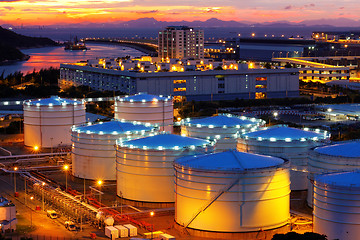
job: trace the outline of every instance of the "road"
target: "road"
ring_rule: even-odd
[[[28,193],[27,198],[27,203],[25,206],[25,195],[23,190],[24,182],[19,178],[17,178],[17,189],[19,192],[19,197],[15,198],[14,194],[13,177],[9,175],[2,175],[0,178],[0,191],[1,195],[12,201],[16,206],[18,223],[17,226],[17,230],[18,234],[13,235],[11,239],[20,239],[20,236],[30,236],[36,239],[51,239],[51,238],[64,240],[73,239],[89,239],[90,233],[94,233],[97,235],[97,239],[107,239],[102,230],[98,230],[89,225],[83,225],[83,231],[75,232],[77,231],[72,232],[65,229],[64,224],[67,218],[63,216],[57,219],[51,219],[47,216],[45,211],[35,210],[36,206],[42,206],[42,202],[36,199],[30,200],[31,193]],[[45,206],[45,210],[52,209]]]

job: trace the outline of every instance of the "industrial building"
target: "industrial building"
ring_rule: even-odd
[[[115,148],[116,140],[120,138],[125,138],[129,139],[142,137],[154,133],[155,128],[149,124],[143,124],[139,122],[111,121],[109,122],[103,122],[92,124],[90,123],[82,125],[73,126],[71,130],[72,150],[72,174],[77,177],[82,178],[96,180],[116,180],[116,165]]]
[[[174,178],[173,161],[179,157],[189,155],[202,154],[213,151],[214,143],[207,140],[186,137],[170,134],[161,134],[127,141],[123,139],[117,140],[116,154],[117,190],[118,196],[127,200],[136,201],[135,205],[154,206],[158,205],[159,206],[168,206],[165,204],[173,204],[175,200],[174,191]]]
[[[204,31],[201,29],[195,29],[191,27],[183,26],[170,26],[158,32],[158,56],[162,59],[178,58],[181,59],[185,58],[204,59]]]
[[[4,232],[9,230],[12,231],[16,230],[17,219],[16,216],[16,208],[14,204],[15,203],[13,203],[7,199],[1,196],[0,197],[0,233],[4,233]]]
[[[23,105],[24,115],[24,142],[25,146],[40,148],[50,148],[67,145],[71,145],[71,138],[70,131],[72,126],[85,123],[85,102],[61,98],[57,96],[53,96],[45,99],[28,100],[24,101]]]
[[[280,158],[240,152],[230,150],[225,152],[192,156],[187,156],[177,159],[174,164],[175,172],[175,220],[181,227],[185,227],[190,234],[203,237],[234,239],[258,239],[258,232],[282,227],[289,222],[290,212],[290,192],[289,161]],[[245,233],[242,238],[235,233]]]
[[[171,97],[167,97],[148,94],[143,92],[130,96],[127,96],[115,99],[114,108],[114,117],[115,119],[131,121],[137,121],[155,124],[159,126],[160,131],[168,131],[172,132],[173,118],[173,102]]]
[[[360,196],[360,172],[358,171],[352,172],[333,173],[316,176],[314,183],[314,199],[313,222],[313,231],[320,234],[325,234],[328,239],[334,239],[349,240],[358,239],[360,235],[360,218],[359,214]]]
[[[321,131],[320,129],[312,130],[306,128],[303,130],[289,127],[285,125],[277,125],[264,128],[251,132],[245,133],[239,136],[237,147],[237,151],[261,154],[286,158],[290,161],[291,169],[290,175],[291,181],[291,190],[306,190],[308,184],[307,173],[308,155],[311,148],[322,145],[329,140],[329,133],[326,131]]]
[[[195,61],[195,60],[182,61],[174,59],[167,60],[169,63],[155,62],[146,58],[144,61],[140,60],[125,67],[125,64],[114,60],[109,62],[101,60],[102,64],[88,62],[86,63],[60,64],[60,72],[59,85],[63,88],[71,86],[88,86],[95,90],[102,90],[119,91],[129,94],[134,94],[140,92],[156,95],[173,96],[175,101],[193,100],[198,101],[249,99],[259,99],[274,98],[295,97],[299,96],[299,74],[298,69],[272,69],[250,68],[245,64],[238,64],[234,61],[228,62],[215,62],[208,59]]]
[[[181,134],[186,136],[207,139],[217,139],[216,151],[223,151],[231,149],[236,149],[237,139],[237,133],[244,131],[248,131],[251,129],[255,130],[257,127],[265,125],[265,121],[260,119],[250,118],[243,116],[237,116],[229,114],[220,114],[216,116],[207,117],[203,118],[196,118],[192,119],[188,118],[181,121]]]
[[[319,147],[317,147],[311,151],[309,155],[308,166],[309,173],[308,177],[309,179],[307,201],[309,206],[312,207],[313,203],[313,182],[316,177],[317,176],[324,173],[338,172],[341,171],[352,171],[360,169],[360,143],[359,139],[354,141],[347,141]]]

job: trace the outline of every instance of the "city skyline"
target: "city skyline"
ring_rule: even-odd
[[[351,0],[339,2],[334,0],[326,1],[322,0],[318,1],[297,1],[291,0],[286,2],[278,0],[271,1],[267,0],[245,2],[241,1],[237,2],[232,0],[217,1],[213,0],[205,1],[192,1],[186,0],[179,2],[171,2],[163,0],[152,1],[148,0],[143,1],[137,0],[79,0],[75,1],[69,0],[0,0],[0,24],[25,25],[54,25],[86,23],[110,23],[127,21],[142,18],[154,18],[159,21],[204,21],[211,18],[217,18],[226,21],[233,21],[254,23],[287,21],[293,23],[308,23],[310,26],[317,23],[341,26],[360,26],[360,18],[357,13],[360,9],[360,6],[357,1]],[[324,19],[321,21],[316,21],[320,19]]]

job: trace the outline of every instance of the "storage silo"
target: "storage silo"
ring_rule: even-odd
[[[328,173],[344,171],[352,171],[360,169],[360,143],[359,139],[354,141],[348,141],[325,146],[317,147],[310,151],[308,165],[309,173],[308,177],[309,179],[307,201],[309,206],[312,207],[313,195],[313,182],[316,176],[324,173]]]
[[[174,176],[173,163],[174,159],[183,156],[211,152],[213,149],[214,142],[206,140],[187,137],[171,134],[161,134],[127,141],[118,140],[117,144],[116,159],[117,181],[117,195],[125,199],[135,201],[143,205],[155,203],[174,203]]]
[[[116,180],[116,152],[115,148],[116,140],[120,138],[136,138],[149,135],[154,133],[154,127],[148,123],[144,124],[137,122],[113,121],[108,122],[102,122],[95,124],[88,124],[73,126],[71,134],[73,146],[72,149],[72,174],[77,177],[96,180],[98,179],[105,180]]]
[[[333,173],[315,176],[314,185],[314,197],[313,224],[314,232],[327,235],[328,239],[350,240],[359,239],[360,233],[360,171],[352,172]]]
[[[73,125],[81,124],[85,123],[85,103],[86,102],[61,98],[57,96],[51,96],[50,98],[34,100],[26,100],[23,105],[24,115],[24,143],[26,146],[44,148],[50,148],[65,145],[71,145],[71,136],[70,132]]]
[[[290,161],[291,169],[290,177],[291,179],[291,190],[306,190],[308,182],[307,175],[307,171],[308,155],[311,148],[318,146],[329,140],[329,135],[326,131],[322,131],[318,129],[314,130],[314,131],[307,128],[303,130],[289,127],[285,125],[270,126],[272,127],[263,128],[253,132],[249,132],[239,136],[237,147],[238,151],[268,155],[286,158]]]
[[[237,134],[243,131],[248,131],[251,129],[255,130],[256,128],[265,124],[264,120],[254,118],[250,118],[243,116],[237,116],[229,114],[218,114],[220,115],[203,118],[193,119],[188,118],[181,121],[181,134],[186,136],[207,139],[217,139],[216,152],[225,151],[229,149],[236,149],[237,139]]]
[[[175,172],[175,220],[180,226],[193,229],[192,233],[199,236],[220,237],[212,234],[205,235],[202,231],[229,233],[253,232],[278,228],[287,224],[290,217],[290,190],[289,161],[281,158],[241,152],[234,150],[229,150],[224,152],[193,156],[188,156],[177,159],[174,164]],[[233,239],[241,239],[235,236],[223,235],[222,238]],[[253,239],[249,235],[247,239]]]
[[[117,98],[115,101],[115,110],[114,108],[115,115],[114,119],[133,121],[147,122],[153,124],[157,124],[160,126],[160,130],[164,131],[168,131],[172,132],[173,118],[173,102],[171,97],[158,96],[140,92],[138,94],[121,98]]]

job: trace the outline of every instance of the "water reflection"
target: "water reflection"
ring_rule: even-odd
[[[143,53],[133,49],[117,45],[97,44],[92,43],[86,45],[91,49],[86,51],[65,51],[63,47],[48,47],[42,48],[28,49],[22,50],[23,53],[31,56],[28,61],[19,62],[9,65],[4,65],[0,66],[0,75],[5,69],[5,77],[9,74],[17,71],[21,71],[25,74],[34,70],[37,71],[43,68],[55,67],[59,68],[60,63],[73,62],[77,62],[82,60],[93,59],[97,57],[123,57],[128,55],[134,57],[144,55]]]

